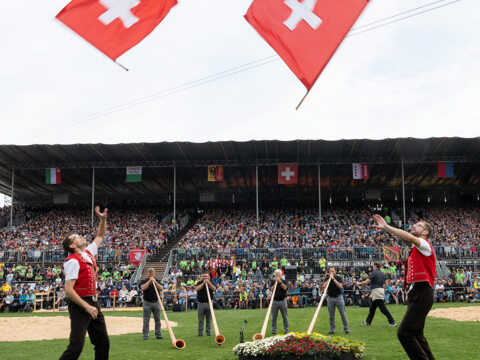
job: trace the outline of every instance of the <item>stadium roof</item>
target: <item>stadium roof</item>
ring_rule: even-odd
[[[285,141],[269,140],[240,142],[224,141],[202,143],[174,142],[114,144],[34,145],[24,146],[0,145],[0,192],[10,194],[13,168],[15,172],[15,197],[26,200],[65,192],[82,198],[91,193],[92,168],[96,168],[95,179],[95,190],[109,195],[136,196],[171,193],[173,188],[173,167],[177,167],[177,191],[209,192],[223,189],[234,192],[255,186],[255,164],[260,167],[260,185],[274,186],[276,181],[276,163],[299,163],[299,185],[316,188],[317,164],[322,164],[322,186],[338,188],[355,187],[351,180],[351,163],[364,162],[371,164],[371,178],[362,185],[377,188],[396,186],[401,178],[401,161],[406,164],[406,182],[412,186],[429,186],[441,184],[457,187],[470,187],[480,185],[480,171],[477,165],[480,161],[480,138],[442,138],[425,139],[403,138],[376,140],[360,139],[332,141],[320,140],[303,140]],[[206,165],[225,165],[225,182],[221,184],[208,183],[206,177]],[[438,179],[436,172],[436,161],[455,161],[455,179]],[[125,166],[143,166],[143,180],[141,184],[130,184],[125,182]],[[62,184],[57,186],[45,185],[45,169],[52,167],[62,168]]]

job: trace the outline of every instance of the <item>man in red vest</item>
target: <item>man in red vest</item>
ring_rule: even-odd
[[[94,241],[87,246],[87,241],[83,236],[75,234],[67,235],[63,242],[63,249],[70,254],[64,261],[65,281],[65,292],[69,299],[68,306],[71,324],[70,342],[66,350],[59,360],[78,359],[83,349],[87,330],[91,341],[95,348],[95,360],[109,359],[109,340],[104,317],[101,311],[97,292],[98,286],[97,267],[95,259],[106,232],[107,208],[100,214],[99,207],[95,207],[95,211],[100,221],[99,227]]]
[[[413,225],[410,233],[400,229],[389,226],[383,218],[379,215],[374,215],[375,228],[386,231],[413,245],[406,262],[404,283],[406,291],[408,295],[408,307],[402,322],[399,327],[397,335],[403,347],[410,359],[421,360],[425,359],[430,360],[434,358],[424,334],[424,330],[425,320],[433,304],[434,283],[436,270],[436,262],[434,250],[428,239],[432,232],[432,226],[423,220]]]

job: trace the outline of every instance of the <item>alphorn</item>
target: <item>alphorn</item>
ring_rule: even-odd
[[[265,338],[266,330],[268,323],[269,318],[271,311],[275,293],[278,282],[276,280],[275,283],[270,302],[263,325],[261,331],[261,333],[257,333],[253,335],[253,340],[261,340]]]
[[[162,299],[159,294],[156,285],[156,280],[154,283],[154,287],[157,297],[164,319],[166,323],[170,338],[172,343],[172,347],[176,349],[183,349],[187,346],[186,345],[185,341],[181,339],[176,339],[172,329],[169,323],[168,318],[166,312],[164,308]]]
[[[221,346],[225,341],[225,336],[221,335],[219,331],[214,312],[213,305],[210,295],[208,285],[205,281],[206,290],[210,309],[212,321],[213,323],[215,335],[215,341],[217,345]]]
[[[311,334],[313,330],[315,322],[316,322],[319,312],[324,300],[329,285],[331,280],[331,278],[329,278],[325,287],[324,292],[322,295],[321,301],[320,301],[319,305],[318,305],[311,322],[307,332],[307,334]]]

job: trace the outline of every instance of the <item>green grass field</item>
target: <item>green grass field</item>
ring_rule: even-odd
[[[239,341],[239,331],[244,319],[248,321],[245,327],[245,340],[250,341],[253,334],[260,331],[266,312],[265,308],[262,310],[219,310],[215,312],[220,331],[226,338],[225,344],[219,348],[214,342],[214,337],[197,337],[197,311],[190,311],[186,313],[168,313],[169,320],[178,322],[179,326],[174,328],[175,336],[184,339],[187,345],[184,350],[172,349],[167,330],[163,331],[164,340],[156,340],[152,331],[149,340],[143,341],[139,328],[139,333],[109,337],[111,341],[110,360],[145,359],[193,359],[198,360],[235,359],[231,350]],[[425,334],[437,359],[480,359],[480,351],[477,346],[480,329],[480,322],[462,322],[440,319],[428,318]],[[385,317],[377,310],[372,326],[366,328],[360,325],[367,315],[368,308],[347,307],[347,314],[350,324],[351,333],[347,337],[366,342],[365,360],[384,360],[407,359],[396,337],[396,328],[389,328]],[[5,360],[27,359],[44,360],[58,359],[68,344],[67,338],[59,340],[14,342],[0,342],[0,359]],[[290,331],[306,331],[313,315],[315,308],[289,309]],[[322,308],[314,331],[326,334],[328,330],[328,313],[326,308]],[[388,305],[389,310],[399,324],[407,307],[400,305]],[[87,339],[81,359],[94,359],[93,347]],[[142,312],[118,312],[105,312],[105,316],[127,316],[140,317]],[[337,335],[344,336],[340,318],[337,312]],[[433,307],[480,306],[465,304],[440,304]],[[34,316],[67,316],[68,314],[41,313]],[[1,314],[0,318],[8,316],[32,316],[32,314]],[[282,329],[282,321],[279,313],[279,329]],[[270,326],[267,330],[267,336],[270,331]]]

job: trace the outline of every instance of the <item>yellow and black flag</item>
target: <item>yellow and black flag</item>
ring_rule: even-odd
[[[208,175],[208,181],[211,182],[220,181],[224,181],[224,168],[223,166],[219,166],[209,165],[208,168],[208,172],[207,177]]]

